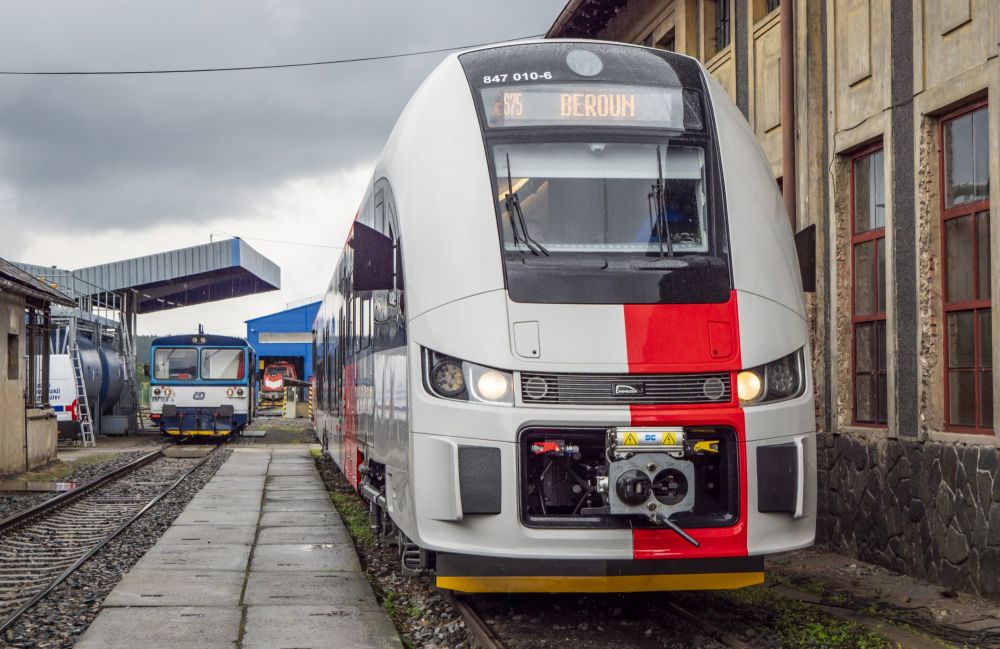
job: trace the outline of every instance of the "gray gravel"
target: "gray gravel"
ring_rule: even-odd
[[[221,448],[214,456],[118,537],[106,546],[63,583],[41,601],[0,638],[0,646],[23,649],[67,649],[73,646],[97,615],[103,601],[124,575],[162,535],[187,504],[212,476],[232,452]]]
[[[75,482],[83,484],[119,467],[123,466],[151,452],[147,450],[141,451],[129,451],[123,452],[117,457],[108,461],[80,466],[67,476],[59,479],[60,482]],[[35,506],[60,494],[53,492],[30,492],[26,493],[8,492],[0,492],[0,520],[4,520],[17,513]]]

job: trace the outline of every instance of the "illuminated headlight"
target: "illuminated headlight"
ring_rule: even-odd
[[[741,371],[737,375],[737,389],[740,405],[747,406],[790,399],[801,395],[804,386],[803,375],[803,355],[801,349],[782,358],[762,366]]]
[[[234,388],[230,387],[231,388],[228,388],[226,393],[228,397],[233,397],[235,393],[235,392]]]
[[[431,351],[424,350],[424,367],[425,385],[432,394],[441,398],[498,405],[513,406],[513,377],[511,373],[475,364]]]
[[[173,393],[172,392],[171,388],[167,387],[163,389],[163,393],[165,396],[169,396]]]

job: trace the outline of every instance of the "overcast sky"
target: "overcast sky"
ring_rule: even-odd
[[[338,250],[271,243],[251,238],[341,245],[384,141],[409,96],[444,53],[390,60],[296,69],[150,76],[0,76],[0,258],[71,269],[207,242],[213,231],[239,235],[282,268],[282,291],[143,316],[139,320],[140,333],[188,332],[203,322],[209,331],[239,336],[245,320],[323,292],[332,272]],[[561,0],[292,1],[288,0],[108,0],[25,2],[0,0],[0,70],[111,70],[246,66],[384,55],[544,34],[565,2]]]

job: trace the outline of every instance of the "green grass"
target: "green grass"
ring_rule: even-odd
[[[309,451],[312,458],[317,459],[321,457],[322,455],[322,449],[318,448],[310,448]]]
[[[895,649],[897,645],[882,636],[855,623],[839,619],[823,612],[808,604],[783,597],[762,586],[720,593],[720,597],[729,600],[732,605],[745,611],[747,617],[757,614],[761,625],[780,638],[783,646],[801,649]]]
[[[343,493],[336,491],[331,491],[330,496],[338,512],[348,527],[350,533],[359,547],[370,547],[374,542],[374,536],[369,526],[369,517],[368,510],[356,495],[349,493]]]

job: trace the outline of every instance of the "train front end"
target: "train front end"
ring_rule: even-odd
[[[150,417],[159,427],[161,434],[173,437],[225,438],[243,429],[251,420],[254,399],[252,381],[253,351],[242,338],[197,334],[188,336],[172,336],[154,340],[151,348],[150,397]]]
[[[412,545],[403,558],[417,568],[434,567],[438,586],[465,592],[625,591],[734,588],[763,582],[763,556],[813,544],[816,524],[815,427],[806,317],[793,239],[772,172],[745,120],[725,93],[695,60],[667,52],[615,44],[550,41],[476,50],[450,59],[427,80],[400,120],[378,171],[392,180],[398,203],[408,320],[409,447],[379,431],[379,416],[391,394],[380,387],[378,359],[370,398],[375,414],[373,456],[381,460],[374,474],[386,511]]]

